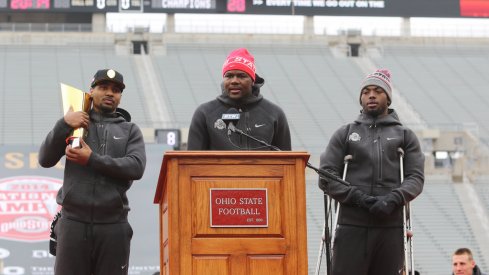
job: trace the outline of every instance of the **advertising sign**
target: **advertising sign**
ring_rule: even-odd
[[[489,17],[489,5],[487,0],[361,0],[229,0],[225,1],[207,0],[2,0],[0,4],[0,11],[21,12],[129,12],[167,13],[218,13],[241,14],[284,15],[306,15],[313,16],[318,15],[341,16],[374,16],[397,17]]]
[[[5,145],[0,147],[0,275],[53,275],[55,257],[49,254],[49,232],[52,220],[59,207],[56,202],[56,195],[63,181],[64,158],[53,168],[44,168],[40,167],[37,160],[39,146],[29,146]],[[159,219],[158,206],[153,204],[153,198],[164,152],[173,149],[167,146],[158,144],[146,144],[147,160],[146,170],[142,179],[135,182],[127,193],[131,209],[129,213],[129,221],[133,229],[134,233],[131,243],[131,249],[129,275],[152,275],[159,272]]]

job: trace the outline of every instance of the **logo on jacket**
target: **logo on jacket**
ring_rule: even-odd
[[[350,134],[349,139],[351,141],[352,141],[356,142],[361,140],[361,136],[358,133],[354,132]]]
[[[224,121],[223,120],[219,118],[219,119],[216,120],[214,124],[214,128],[216,128],[220,130],[222,130],[226,128],[226,125]]]

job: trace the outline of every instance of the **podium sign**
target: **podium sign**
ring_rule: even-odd
[[[268,227],[268,211],[267,188],[244,189],[236,188],[231,189],[219,188],[210,188],[210,219],[211,227]]]

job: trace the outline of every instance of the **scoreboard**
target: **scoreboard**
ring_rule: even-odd
[[[126,11],[156,13],[212,13],[286,15],[322,15],[345,16],[385,16],[408,17],[489,17],[489,0],[0,0],[0,12],[85,12],[89,13],[100,12],[122,12]]]
[[[0,0],[0,11],[19,12],[37,11],[42,12],[85,12],[89,13],[100,12],[116,12],[126,11],[157,12],[163,13],[172,12],[202,12],[217,13],[216,0]]]

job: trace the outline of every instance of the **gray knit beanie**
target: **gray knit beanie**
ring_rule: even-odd
[[[392,100],[392,92],[391,79],[391,75],[388,69],[378,69],[373,73],[368,75],[362,82],[360,91],[361,91],[366,87],[372,85],[374,85],[382,88],[386,93],[389,101],[389,105],[391,104]],[[361,103],[361,94],[360,96],[360,105]]]

